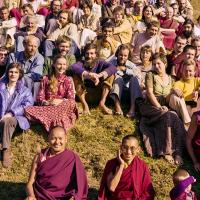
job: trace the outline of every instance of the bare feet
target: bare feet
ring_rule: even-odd
[[[175,155],[174,158],[174,163],[177,165],[183,165],[183,160],[181,156],[179,155]]]
[[[100,103],[99,106],[99,107],[105,114],[112,115],[113,113],[114,112],[110,109],[104,104]]]
[[[164,155],[164,159],[171,164],[173,164],[174,166],[175,162],[172,156],[170,155]]]
[[[90,111],[88,106],[83,106],[83,111],[78,114],[82,115],[91,115]]]
[[[135,117],[135,113],[134,112],[130,112],[130,110],[126,115],[127,118],[134,118]]]
[[[118,115],[123,115],[123,111],[122,111],[121,107],[116,107],[115,110],[115,114]]]
[[[6,149],[4,150],[3,151],[3,159],[2,164],[4,168],[9,168],[12,164],[11,153],[10,149]]]

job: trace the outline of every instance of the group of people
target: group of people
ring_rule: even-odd
[[[189,0],[171,0],[170,4],[165,0],[101,0],[70,0],[5,0],[0,2],[0,127],[0,146],[3,167],[10,167],[12,163],[10,147],[12,136],[18,126],[22,130],[30,129],[30,122],[42,124],[49,135],[50,148],[44,150],[34,158],[32,169],[27,187],[28,199],[68,199],[72,196],[76,199],[87,199],[87,182],[84,169],[77,155],[70,151],[65,149],[65,136],[68,130],[73,127],[79,114],[90,115],[90,103],[97,102],[102,112],[108,115],[119,115],[134,119],[137,111],[139,115],[139,128],[147,154],[152,157],[162,157],[175,166],[183,164],[182,154],[185,145],[192,160],[195,170],[200,171],[200,133],[199,129],[200,115],[198,108],[198,100],[200,93],[200,16],[196,21],[193,17],[193,8]],[[155,195],[148,168],[144,162],[137,157],[139,147],[137,139],[132,136],[124,137],[117,158],[108,162],[105,168],[99,192],[99,199],[154,199]],[[195,199],[195,195],[191,191],[190,184],[196,181],[185,170],[178,171],[173,175],[175,187],[170,194],[172,199],[177,199],[181,194],[185,198]],[[53,175],[58,174],[58,178],[63,177],[67,173],[67,179],[60,182],[54,179]],[[123,98],[125,98],[128,109],[127,114],[122,108]],[[109,98],[113,101],[114,108],[108,107],[105,101]],[[75,98],[81,102],[82,110],[77,109]]]

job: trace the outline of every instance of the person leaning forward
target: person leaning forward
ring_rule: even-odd
[[[116,67],[109,63],[98,58],[98,54],[96,45],[92,43],[86,45],[84,50],[85,54],[85,59],[76,63],[71,66],[71,71],[72,69],[74,83],[75,85],[76,93],[80,100],[83,108],[83,113],[86,114],[90,114],[89,107],[87,101],[89,101],[90,94],[92,94],[92,99],[90,100],[94,101],[95,95],[98,99],[99,96],[99,92],[101,91],[101,98],[99,104],[100,109],[105,113],[108,114],[112,114],[112,110],[110,109],[105,105],[106,99],[111,88],[112,88],[112,84],[114,79],[114,74],[117,72]],[[87,92],[87,97],[86,95]]]

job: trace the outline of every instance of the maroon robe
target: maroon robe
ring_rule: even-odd
[[[162,31],[163,41],[165,48],[170,50],[173,49],[174,43],[176,37],[176,33],[175,32],[167,31]],[[161,28],[168,29],[172,29],[176,30],[177,29],[179,25],[175,20],[171,19],[164,19],[166,20],[162,20],[161,23]]]
[[[87,198],[88,187],[86,175],[84,168],[78,156],[73,152],[69,150],[66,150],[61,153],[52,157],[50,157],[42,162],[40,161],[38,164],[36,174],[36,179],[34,183],[34,192],[37,200],[67,200],[73,196],[75,200],[86,200]]]
[[[115,190],[115,192],[110,192],[107,186],[107,178],[110,172],[111,172],[115,173],[116,167],[120,165],[119,164],[117,158],[108,161],[104,170],[104,171],[98,195],[98,200],[153,200],[155,195],[154,189],[151,180],[151,178],[149,170],[146,164],[140,158],[136,156],[128,168],[123,170],[123,173],[119,183]]]
[[[175,69],[176,75],[180,69],[180,66],[182,62],[185,58],[185,54],[183,53],[182,53],[177,56],[175,56],[175,52],[173,52],[167,56],[168,63],[167,72],[169,74],[171,74],[172,67],[175,66]]]
[[[198,112],[195,112],[195,114],[197,117],[197,123],[198,127],[194,137],[192,141],[193,150],[195,155],[200,162],[200,111],[196,111]]]

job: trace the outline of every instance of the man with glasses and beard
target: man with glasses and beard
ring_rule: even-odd
[[[110,109],[105,105],[106,99],[111,88],[113,83],[114,75],[116,72],[116,67],[110,64],[105,61],[99,59],[96,45],[92,43],[86,45],[84,49],[84,54],[85,58],[83,60],[76,63],[71,66],[71,70],[72,70],[76,93],[79,98],[83,108],[83,113],[86,114],[90,114],[90,112],[89,107],[87,102],[89,101],[93,101],[96,99],[100,99],[99,106],[102,111],[107,114],[112,114],[112,110]],[[97,97],[101,96],[101,98]]]

